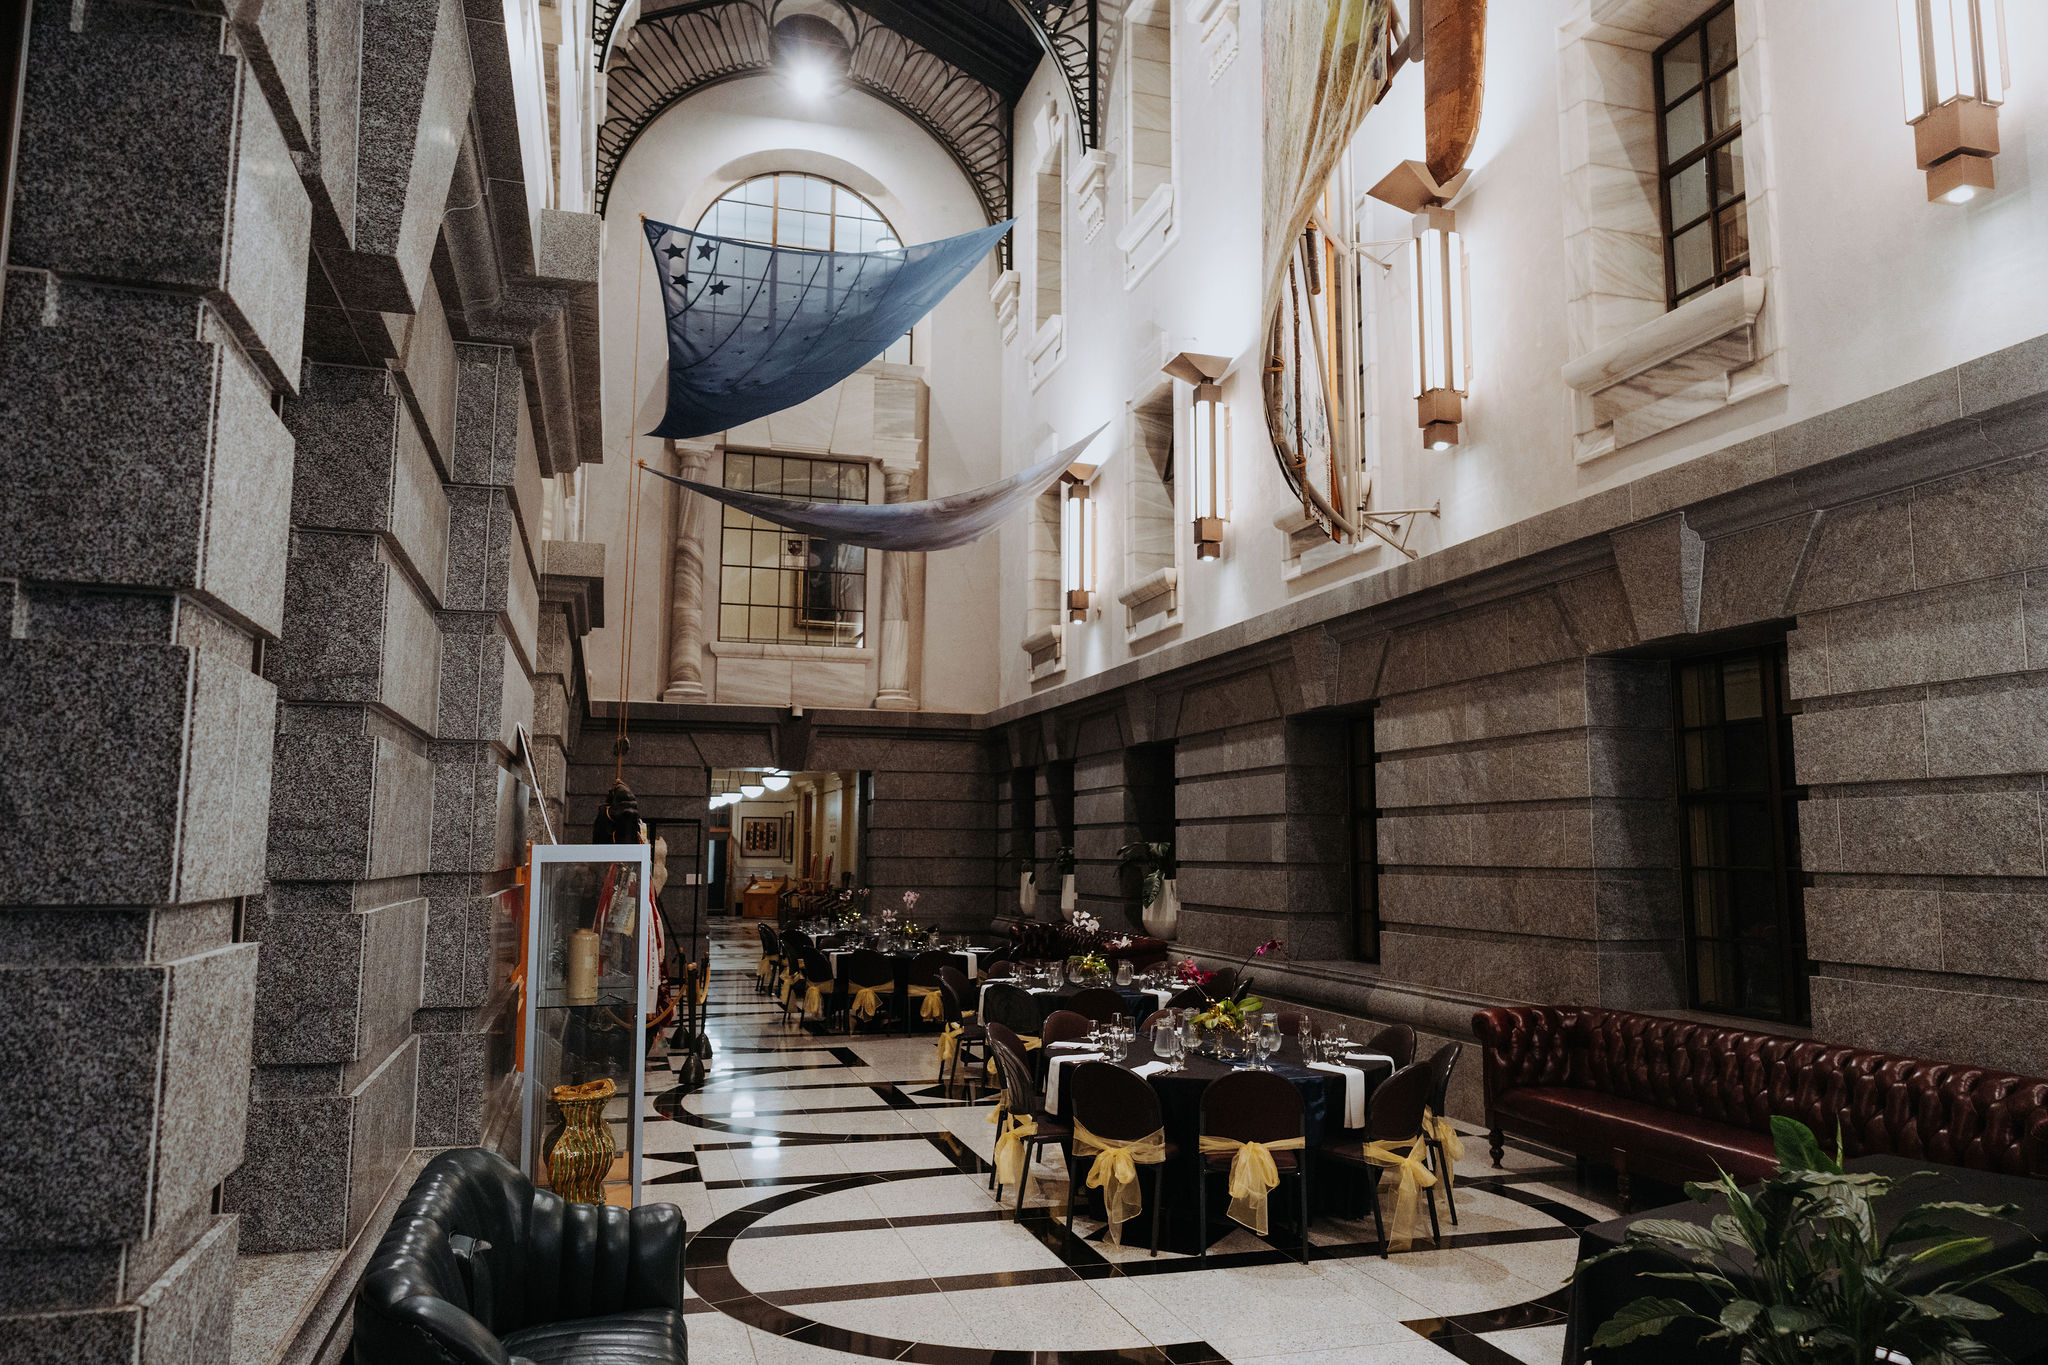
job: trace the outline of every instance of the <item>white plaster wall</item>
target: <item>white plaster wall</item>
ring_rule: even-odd
[[[607,544],[606,626],[592,632],[586,647],[593,696],[617,698],[622,661],[629,472],[636,457],[659,465],[662,442],[636,434],[653,424],[638,408],[660,379],[665,359],[662,315],[655,283],[645,271],[640,215],[690,227],[717,196],[740,179],[782,168],[837,178],[876,202],[907,242],[920,242],[972,230],[986,222],[971,186],[941,145],[915,123],[871,96],[847,89],[811,109],[796,104],[779,81],[763,77],[728,82],[693,96],[667,111],[641,135],[622,163],[605,215],[604,323],[606,459],[587,470],[584,538]],[[960,491],[998,477],[997,333],[988,291],[994,263],[972,273],[918,328],[914,343],[929,384],[928,496]],[[993,540],[928,556],[922,703],[925,709],[980,712],[996,705],[996,545]],[[643,476],[631,666],[631,699],[657,699],[666,683],[666,630],[673,485]],[[869,556],[870,601],[878,607],[879,557]],[[717,602],[716,562],[708,565],[704,601]],[[880,627],[879,612],[870,617],[871,645]]]
[[[1558,376],[1568,352],[1559,85],[1559,29],[1586,0],[1519,0],[1489,7],[1485,110],[1470,185],[1456,205],[1470,260],[1474,373],[1461,446],[1426,453],[1413,420],[1405,250],[1396,250],[1378,301],[1378,507],[1443,507],[1441,521],[1421,520],[1410,543],[1426,553],[2048,331],[2048,2],[2007,0],[2012,87],[2000,116],[1999,190],[1963,207],[1928,203],[1902,110],[1894,7],[1868,0],[1739,5],[1760,31],[1780,266],[1770,301],[1783,342],[1787,386],[1581,465],[1573,462],[1570,393]],[[1226,557],[1203,565],[1182,548],[1182,628],[1138,643],[1139,650],[1202,634],[1399,561],[1392,550],[1370,551],[1288,583],[1273,519],[1291,504],[1266,440],[1256,387],[1260,93],[1258,0],[1241,0],[1242,52],[1212,87],[1201,65],[1185,0],[1175,2],[1180,238],[1140,284],[1125,291],[1116,236],[1126,219],[1121,166],[1112,161],[1107,222],[1089,244],[1068,216],[1066,358],[1034,393],[1024,361],[1027,334],[1003,349],[1005,469],[1018,468],[1052,431],[1069,441],[1106,421],[1117,424],[1090,458],[1121,459],[1122,410],[1156,365],[1161,345],[1239,357],[1225,391],[1236,443]],[[1107,470],[1100,478],[1104,609],[1090,622],[1066,626],[1066,674],[1033,685],[1026,677],[1024,527],[1003,529],[1002,694],[1007,702],[1129,659],[1119,604],[1123,478]],[[1421,157],[1420,70],[1409,69],[1369,118],[1351,154],[1360,194],[1401,159]],[[1036,112],[1055,87],[1042,67],[1018,110],[1019,214],[1030,215]],[[1361,226],[1366,240],[1406,238],[1408,215],[1376,205]],[[1026,300],[1034,284],[1027,252],[1019,263]],[[1188,537],[1184,484],[1178,536]],[[1115,159],[1116,118],[1104,122]]]

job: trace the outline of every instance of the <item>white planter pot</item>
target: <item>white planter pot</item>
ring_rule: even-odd
[[[1037,894],[1034,879],[1032,873],[1021,873],[1019,883],[1019,902],[1021,914],[1028,919],[1034,914]]]
[[[1176,880],[1168,879],[1163,882],[1159,896],[1142,913],[1143,926],[1150,936],[1170,941],[1176,936],[1179,905]]]
[[[1075,873],[1062,874],[1059,906],[1064,918],[1071,922],[1077,905],[1077,895],[1075,885]]]

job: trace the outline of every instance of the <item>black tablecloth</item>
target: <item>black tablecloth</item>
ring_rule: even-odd
[[[1071,983],[1067,983],[1049,992],[1026,990],[1038,1012],[1037,1021],[1039,1025],[1052,1013],[1069,1007],[1071,1000],[1085,988]],[[1155,996],[1136,987],[1111,987],[1124,1001],[1124,1012],[1135,1027],[1161,1007]]]
[[[891,995],[894,1012],[901,1021],[906,1035],[922,1020],[919,1010],[922,1002],[912,1002],[909,991],[909,971],[912,961],[927,949],[880,954],[890,961],[893,972]],[[851,949],[819,949],[826,954],[835,971],[833,986],[835,994],[851,997],[855,987],[838,973]],[[967,953],[949,953],[946,960],[971,978],[974,971],[972,959]],[[831,959],[831,952],[838,952],[842,955],[836,962]],[[941,1024],[931,1021],[931,1027],[938,1028]]]
[[[1917,1205],[1937,1200],[2020,1205],[2020,1212],[2012,1222],[1997,1222],[1944,1213],[1943,1220],[1966,1234],[1991,1238],[1994,1249],[1966,1266],[1931,1267],[1910,1274],[1902,1287],[1921,1294],[1943,1283],[2027,1259],[2048,1237],[2048,1182],[1882,1155],[1849,1160],[1845,1168],[1899,1177],[1915,1171],[1935,1171],[1938,1178],[1904,1181],[1872,1205],[1879,1232],[1887,1232]],[[1727,1342],[1699,1343],[1696,1332],[1682,1326],[1620,1347],[1591,1352],[1587,1344],[1613,1313],[1638,1298],[1653,1295],[1677,1298],[1708,1313],[1719,1311],[1710,1296],[1680,1281],[1646,1279],[1646,1272],[1687,1268],[1680,1256],[1660,1251],[1640,1251],[1606,1261],[1577,1277],[1572,1287],[1563,1362],[1572,1365],[1589,1358],[1601,1365],[1666,1365],[1675,1358],[1710,1365],[1736,1360]],[[1980,1298],[2005,1314],[1998,1320],[1971,1324],[1974,1336],[1999,1350],[2016,1365],[2048,1363],[2048,1324],[2024,1314],[2001,1295],[1987,1289]],[[1705,1204],[1688,1201],[1587,1227],[1580,1236],[1581,1259],[1623,1244],[1630,1224],[1643,1219],[1673,1219],[1703,1225],[1727,1209],[1724,1199]],[[2027,1282],[2048,1291],[2048,1272],[2027,1271]]]

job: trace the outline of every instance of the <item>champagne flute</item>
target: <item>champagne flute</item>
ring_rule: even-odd
[[[1256,1036],[1259,1055],[1259,1070],[1273,1069],[1265,1063],[1280,1050],[1281,1040],[1277,1012],[1266,1012],[1259,1015],[1259,1025]]]

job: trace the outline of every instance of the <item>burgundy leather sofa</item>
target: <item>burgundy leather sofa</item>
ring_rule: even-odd
[[[2048,1080],[1759,1032],[1595,1007],[1531,1006],[1480,1011],[1472,1020],[1483,1054],[1486,1117],[1496,1167],[1508,1132],[1614,1167],[1624,1202],[1631,1172],[1674,1182],[1713,1178],[1717,1166],[1746,1183],[1776,1169],[1768,1122],[1778,1114],[1805,1122],[1831,1151],[1839,1128],[1846,1156],[1885,1153],[1992,1171],[2048,1178]]]
[[[1165,941],[1149,936],[1114,933],[1104,930],[1086,934],[1070,925],[1025,921],[1012,927],[1013,952],[1020,958],[1031,960],[1071,957],[1097,951],[1112,963],[1128,958],[1136,968],[1142,969],[1164,960],[1169,952]],[[1123,947],[1107,947],[1107,940],[1120,937],[1130,940]]]

